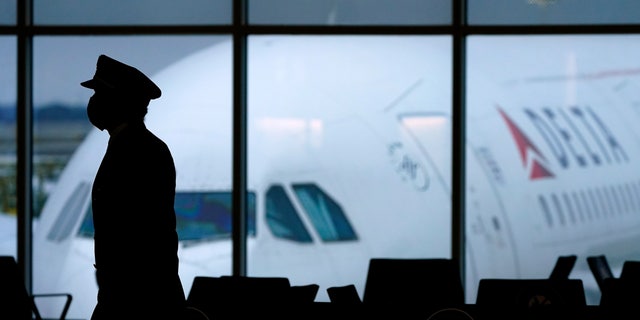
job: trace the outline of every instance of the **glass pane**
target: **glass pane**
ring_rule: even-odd
[[[90,79],[94,75],[98,55],[104,54],[134,66],[150,76],[162,90],[162,97],[151,102],[146,120],[147,127],[168,144],[172,152],[177,171],[176,202],[180,225],[191,217],[186,213],[185,194],[198,195],[197,199],[203,210],[189,222],[191,229],[180,228],[180,272],[184,288],[190,288],[194,275],[225,275],[231,273],[231,236],[224,239],[197,234],[193,230],[207,228],[211,223],[211,216],[219,213],[231,188],[231,49],[227,37],[213,36],[135,36],[87,37],[39,36],[34,39],[34,185],[36,225],[34,235],[34,293],[69,292],[74,295],[68,318],[89,319],[95,305],[97,290],[93,266],[93,229],[90,206],[91,185],[107,145],[108,133],[92,128],[86,116],[86,105],[93,91],[80,86],[80,82]],[[39,306],[42,313],[59,305]],[[250,208],[255,208],[255,197],[249,196]],[[229,219],[217,223],[230,224]],[[230,225],[220,227],[230,231]]]
[[[451,38],[444,36],[253,36],[249,38],[248,133],[248,183],[261,197],[274,183],[279,186],[310,234],[312,242],[301,243],[275,237],[260,228],[268,204],[258,202],[257,242],[248,248],[248,274],[256,276],[287,276],[294,285],[317,283],[322,288],[353,283],[362,292],[370,257],[449,257],[451,252],[450,160],[451,72]],[[319,226],[318,214],[333,213],[334,227],[344,222],[350,223],[352,230],[341,229],[348,236],[332,238],[328,243],[321,238],[327,235],[326,226]],[[318,291],[317,301],[329,301],[325,289]],[[439,137],[434,140],[427,132]]]
[[[634,60],[640,53],[640,37],[636,35],[584,36],[474,36],[468,40],[468,62],[466,192],[467,286],[470,301],[475,301],[476,285],[480,278],[536,278],[549,276],[558,256],[574,254],[579,257],[570,277],[583,279],[588,304],[598,304],[600,291],[587,265],[585,256],[604,254],[610,261],[615,274],[619,274],[623,260],[640,260],[637,248],[638,229],[634,227],[640,223],[640,173],[636,166],[640,154],[640,70]]]
[[[17,167],[16,163],[17,159],[16,153],[17,149],[16,142],[16,102],[17,90],[16,69],[17,63],[16,50],[16,38],[12,36],[0,36],[0,70],[4,70],[0,74],[0,231],[0,255],[10,255],[15,257],[17,252],[17,221],[16,217],[17,209],[17,184],[16,175]]]
[[[357,237],[351,225],[345,215],[341,207],[326,193],[314,184],[294,184],[293,188],[308,217],[323,241],[352,240],[357,240]]]
[[[228,240],[232,238],[232,193],[230,189],[228,192],[207,193],[181,192],[176,195],[176,205],[177,225],[179,239],[184,241],[185,243],[190,242],[195,243],[214,240]],[[250,236],[255,235],[255,193],[249,193],[247,197],[248,207],[247,231]]]
[[[590,25],[601,24],[636,24],[640,22],[640,2],[633,0],[619,0],[615,1],[605,0],[522,0],[518,1],[508,0],[474,0],[468,2],[468,18],[469,24],[476,25],[541,25],[560,24],[565,25],[586,24]]]
[[[254,24],[323,25],[442,25],[451,23],[451,0],[357,0],[335,1],[297,0],[249,0],[249,23]]]
[[[300,213],[295,209],[285,190],[282,186],[278,185],[269,188],[265,196],[265,212],[267,224],[274,237],[302,243],[307,242],[313,242],[300,217]]]
[[[17,9],[16,5],[16,1],[8,0],[0,1],[0,25],[15,25],[17,21],[16,16]]]
[[[219,240],[223,240],[227,241],[232,238],[232,203],[232,197],[231,190],[227,192],[177,192],[175,198],[176,226],[179,240],[186,246],[199,244],[210,241]],[[92,207],[88,205],[81,225],[78,231],[78,236],[92,239],[94,235]],[[248,193],[248,234],[251,236],[255,235],[255,193]]]
[[[184,0],[180,1],[166,0],[143,0],[129,1],[125,0],[113,1],[86,0],[82,1],[66,0],[34,0],[34,22],[38,25],[166,25],[211,25],[230,24],[232,15],[232,0]]]

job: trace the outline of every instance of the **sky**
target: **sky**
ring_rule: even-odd
[[[91,78],[95,72],[97,59],[100,54],[105,54],[124,63],[134,66],[150,77],[177,60],[201,49],[213,45],[221,40],[220,36],[191,37],[185,36],[122,36],[118,37],[37,37],[34,41],[34,106],[40,106],[47,103],[60,102],[85,105],[92,91],[80,86],[79,83]]]
[[[100,37],[86,36],[43,36],[34,38],[34,105],[37,107],[51,103],[64,103],[72,105],[85,105],[93,91],[80,87],[79,83],[92,77],[95,71],[97,59],[100,54],[106,54],[113,58],[134,66],[151,77],[168,65],[189,54],[219,42],[223,38],[219,36],[119,36]],[[0,83],[0,105],[15,102],[15,84],[12,77],[16,73],[15,58],[15,38],[0,38]]]

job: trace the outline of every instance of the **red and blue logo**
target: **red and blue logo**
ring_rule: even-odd
[[[520,109],[524,114],[524,118],[530,121],[537,134],[537,146],[507,114],[499,105],[498,111],[505,122],[518,149],[523,166],[528,172],[530,180],[536,180],[555,177],[561,171],[590,170],[597,167],[625,164],[631,162],[620,140],[604,119],[588,106],[525,108]],[[544,147],[545,155],[539,147],[541,142]]]
[[[509,117],[502,109],[498,108],[500,114],[506,123],[515,142],[517,147],[524,167],[527,168],[529,162],[531,162],[530,174],[529,175],[530,180],[536,180],[538,179],[554,177],[554,175],[541,161],[546,162],[547,160],[537,147],[533,143]]]

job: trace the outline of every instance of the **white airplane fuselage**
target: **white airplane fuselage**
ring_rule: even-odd
[[[451,171],[459,169],[451,166],[451,80],[448,76],[450,61],[440,50],[449,43],[444,37],[434,43],[420,41],[420,37],[395,37],[384,42],[366,37],[300,39],[284,37],[260,37],[249,43],[248,131],[248,189],[255,194],[255,234],[247,239],[248,271],[250,275],[286,275],[293,284],[319,283],[321,287],[317,300],[327,302],[326,287],[353,283],[363,293],[369,257],[448,257],[451,253]],[[478,85],[471,90],[466,120],[466,285],[467,301],[474,302],[479,278],[547,277],[558,255],[575,254],[581,257],[604,252],[614,260],[640,256],[633,244],[640,234],[640,173],[633,168],[640,155],[640,140],[634,123],[640,117],[628,102],[586,91],[570,104],[561,95],[565,82],[573,82],[580,88],[596,84],[610,91],[621,81],[637,81],[637,75],[622,74],[599,78],[571,78],[549,81],[531,81],[509,87]],[[179,61],[152,78],[163,90],[162,98],[150,104],[147,126],[170,146],[177,169],[177,192],[231,191],[232,187],[232,154],[231,44],[222,42]],[[93,238],[77,235],[90,203],[91,184],[108,142],[107,132],[91,131],[69,162],[44,208],[34,238],[34,292],[71,292],[75,297],[68,317],[88,317],[95,304],[97,289],[93,272]],[[290,199],[297,199],[291,185],[309,182],[321,187],[347,215],[357,234],[356,241],[323,241],[308,216],[300,215],[313,240],[307,244],[276,237],[265,216],[265,195],[274,185],[283,187]],[[181,279],[187,292],[194,277],[231,274],[231,240],[182,241],[179,250]],[[578,263],[574,274],[585,279],[585,287],[597,291],[585,263]],[[381,67],[389,57],[403,57],[387,68]],[[302,200],[293,200],[293,207],[304,212]]]

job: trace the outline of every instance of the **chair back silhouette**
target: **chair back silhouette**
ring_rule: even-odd
[[[293,303],[312,303],[315,301],[317,294],[319,290],[319,284],[306,284],[304,285],[294,285],[290,287],[290,295]]]
[[[195,308],[201,311],[211,319],[215,319],[226,318],[232,316],[235,309],[229,306],[238,305],[242,305],[246,306],[247,312],[252,311],[252,306],[261,306],[263,311],[269,311],[278,309],[285,304],[292,302],[290,290],[291,288],[288,278],[282,277],[264,277],[230,276],[212,277],[198,276],[195,277],[190,290],[187,296],[187,305]]]
[[[632,282],[636,282],[640,281],[640,261],[628,260],[623,263],[623,266],[619,278],[625,280],[623,281]]]
[[[32,319],[32,303],[23,282],[15,259],[11,256],[2,256],[0,259],[0,273],[2,285],[0,287],[0,318],[5,319]]]
[[[604,283],[605,279],[613,278],[615,277],[605,255],[596,255],[587,257],[587,262],[592,274],[593,275],[600,290],[602,292],[604,287]]]
[[[537,306],[554,305],[561,306],[582,307],[586,307],[586,299],[582,279],[576,279],[553,280],[549,279],[500,279],[486,278],[480,280],[476,300],[476,305],[481,306],[491,306],[496,307],[500,306],[520,308],[529,308]]]
[[[634,314],[637,318],[637,313],[635,310],[640,299],[640,293],[638,285],[632,281],[628,282],[620,278],[611,277],[603,280],[603,285],[601,289],[601,296],[599,304],[600,310],[606,313],[625,310],[626,311],[632,309]]]
[[[332,304],[341,305],[361,305],[362,301],[354,284],[349,284],[342,286],[333,286],[326,289],[329,299]]]
[[[23,320],[32,320],[30,319],[42,320],[42,317],[37,307],[35,300],[37,298],[46,298],[51,297],[64,298],[65,302],[60,315],[57,319],[64,320],[72,299],[72,295],[67,293],[55,293],[29,294],[27,290],[17,263],[13,256],[0,256],[0,319]]]
[[[640,261],[633,261],[629,260],[624,262],[620,276],[616,278],[612,276],[603,280],[603,288],[601,288],[601,297],[599,305],[604,314],[610,317],[620,319],[628,314],[637,315],[637,305],[640,300]]]
[[[544,279],[493,279],[487,278],[480,280],[477,293],[476,305],[482,318],[493,319],[515,319],[519,318],[552,319],[582,319],[586,311],[586,298],[582,280],[578,279],[562,279],[558,280]]]
[[[459,266],[456,260],[440,258],[408,259],[379,258],[370,259],[363,297],[363,304],[368,308],[385,308],[392,307],[396,310],[416,314],[428,315],[439,309],[464,305],[464,293],[462,285]]]
[[[563,256],[559,256],[557,259],[553,269],[549,276],[549,279],[556,280],[568,279],[571,272],[577,260],[577,255],[565,255]]]

